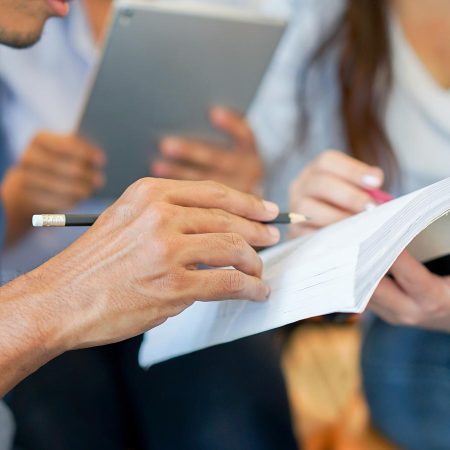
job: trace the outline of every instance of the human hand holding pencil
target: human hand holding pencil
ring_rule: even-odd
[[[100,216],[99,214],[38,214],[32,216],[32,224],[34,228],[49,227],[90,227],[97,221]],[[296,225],[307,222],[310,218],[298,213],[281,213],[272,220],[261,222],[267,225]]]
[[[383,171],[378,167],[371,166],[355,159],[338,151],[331,150],[324,152],[305,168],[290,186],[290,208],[294,213],[299,211],[312,219],[302,227],[292,227],[291,237],[310,233],[361,212],[372,209],[378,205],[393,198],[388,194],[380,190],[384,180]]]
[[[248,194],[242,193],[215,182],[190,182],[147,178],[134,183],[115,203],[102,214],[82,237],[59,255],[29,274],[29,286],[34,285],[38,296],[50,290],[58,293],[55,308],[66,308],[71,311],[72,325],[57,339],[63,339],[63,350],[110,343],[141,333],[180,313],[194,302],[237,298],[258,301],[268,299],[270,288],[262,281],[262,261],[253,247],[264,247],[276,244],[279,240],[279,232],[275,227],[262,223],[272,221],[280,214],[277,205]],[[208,265],[211,269],[197,270],[198,264]],[[61,315],[47,307],[52,317]]]

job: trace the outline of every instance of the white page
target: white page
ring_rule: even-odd
[[[149,366],[167,359],[214,345],[230,341],[272,329],[307,318],[339,311],[358,311],[359,298],[355,299],[355,278],[361,244],[401,214],[417,200],[421,199],[425,190],[420,190],[381,206],[370,212],[363,213],[324,229],[310,237],[298,239],[265,251],[261,255],[264,262],[263,279],[270,284],[272,291],[271,299],[264,303],[230,300],[222,302],[198,302],[178,316],[170,319],[166,323],[147,333],[140,351],[140,363],[144,366]],[[373,280],[364,293],[358,293],[361,298],[376,287]],[[450,178],[445,183],[450,185]]]
[[[230,341],[271,329],[308,317],[328,313],[330,306],[333,310],[343,304],[351,306],[348,302],[353,296],[353,282],[358,250],[355,246],[352,250],[346,247],[345,252],[336,251],[327,258],[327,265],[323,264],[323,258],[310,259],[296,250],[289,259],[295,263],[269,263],[268,259],[272,254],[266,254],[264,258],[268,267],[264,275],[272,287],[272,295],[270,301],[263,303],[231,300],[223,302],[212,302],[208,303],[198,302],[176,317],[170,319],[162,325],[146,334],[144,343],[140,353],[140,363],[145,366],[151,365],[163,360],[209,346]],[[334,292],[335,296],[324,303],[322,299],[328,297],[329,292]]]
[[[450,214],[446,214],[431,225],[420,234],[408,248],[408,251],[415,257],[421,261],[425,262],[450,254]]]

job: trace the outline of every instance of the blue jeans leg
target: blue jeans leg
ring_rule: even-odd
[[[377,318],[370,327],[366,336],[362,353],[362,366],[364,387],[374,423],[381,432],[395,443],[406,450],[450,450],[450,334],[425,331],[413,328],[391,326]]]

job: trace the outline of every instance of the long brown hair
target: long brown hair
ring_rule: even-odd
[[[342,127],[349,154],[370,164],[379,165],[387,171],[388,179],[391,178],[396,169],[395,156],[383,125],[383,116],[391,85],[391,57],[388,28],[388,0],[347,0],[345,10],[333,29],[324,39],[313,54],[309,66],[319,63],[323,56],[333,49],[337,49],[338,66],[337,70]],[[307,72],[303,79],[302,96],[307,88]],[[305,118],[302,128],[306,129],[308,113],[301,115]]]

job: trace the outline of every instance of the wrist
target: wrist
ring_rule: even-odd
[[[40,278],[40,273],[33,272],[20,277],[1,288],[0,316],[1,320],[0,325],[4,323],[10,324],[6,331],[8,335],[9,351],[19,359],[24,359],[24,366],[29,366],[32,371],[70,348],[65,337],[66,318],[64,300],[46,279]]]

